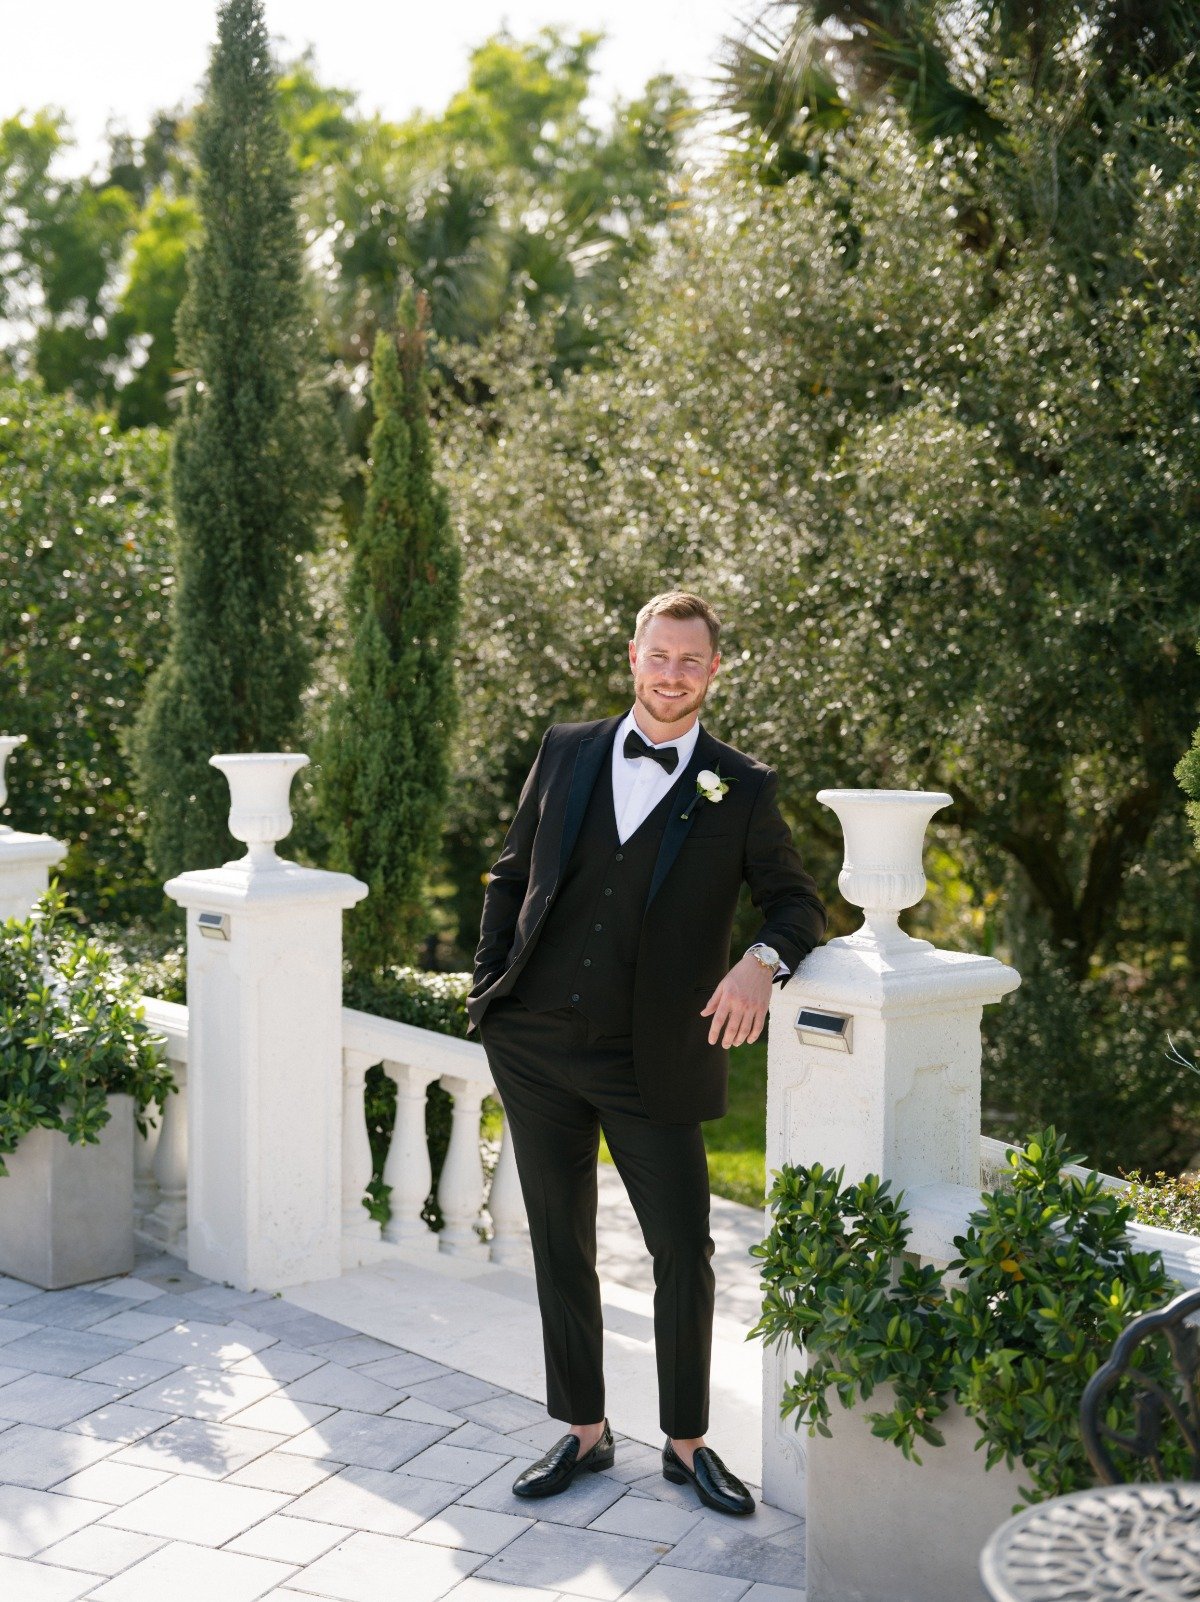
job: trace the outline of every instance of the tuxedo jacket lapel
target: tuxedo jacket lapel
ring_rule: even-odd
[[[697,774],[705,768],[713,765],[715,758],[715,744],[702,726],[692,755],[673,793],[673,804],[663,834],[646,902],[648,907],[674,862],[692,826],[697,808],[689,805],[695,795]]]
[[[557,878],[561,878],[577,839],[588,802],[597,779],[611,751],[612,738],[624,714],[603,721],[581,740],[577,749],[565,807]]]

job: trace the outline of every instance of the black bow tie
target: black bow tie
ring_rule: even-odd
[[[654,747],[642,738],[636,731],[631,729],[627,734],[623,749],[624,756],[629,759],[647,757],[657,763],[668,773],[673,773],[679,761],[679,749],[674,746]]]

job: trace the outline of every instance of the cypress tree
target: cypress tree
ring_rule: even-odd
[[[188,261],[188,285],[176,328],[187,383],[172,446],[172,489],[177,535],[175,591],[168,654],[147,689],[132,741],[151,859],[160,874],[215,865],[231,856],[226,780],[207,763],[214,752],[286,749],[295,739],[310,671],[310,627],[302,554],[312,547],[341,472],[341,452],[315,358],[314,320],[303,283],[301,238],[294,209],[295,180],[280,119],[261,0],[224,0],[203,109],[197,114],[197,201],[203,232]]]
[[[450,774],[450,744],[458,711],[453,656],[458,633],[460,562],[444,491],[434,479],[428,411],[423,304],[404,297],[396,333],[379,332],[374,348],[372,390],[374,421],[364,513],[354,548],[347,598],[352,637],[345,684],[331,711],[319,781],[322,808],[339,865],[369,883],[371,894],[346,922],[346,951],[353,964],[366,972],[404,958],[427,928],[420,897],[438,845]]]

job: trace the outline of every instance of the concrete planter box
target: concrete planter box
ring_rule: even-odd
[[[830,1414],[831,1439],[805,1436],[807,1463],[807,1602],[988,1602],[979,1575],[979,1557],[985,1542],[1020,1501],[1021,1476],[1002,1465],[985,1471],[985,1450],[976,1451],[978,1424],[954,1404],[938,1422],[946,1441],[943,1447],[919,1446],[920,1466],[906,1460],[898,1448],[872,1435],[865,1415],[891,1406],[887,1387],[879,1387],[867,1405],[845,1411],[835,1404]]]
[[[96,1145],[72,1145],[61,1131],[38,1129],[27,1134],[7,1160],[8,1175],[0,1178],[0,1272],[45,1289],[57,1289],[130,1272],[134,1264],[133,1191],[134,1120],[132,1096],[109,1096],[110,1117]]]

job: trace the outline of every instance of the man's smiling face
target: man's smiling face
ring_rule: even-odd
[[[640,639],[629,643],[629,656],[637,705],[641,714],[637,720],[645,733],[657,742],[673,739],[690,730],[719,666],[720,656],[713,651],[708,627],[703,618],[676,618],[659,614],[648,621]]]

